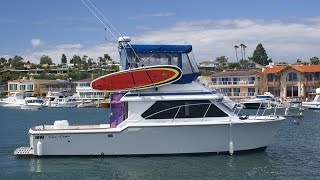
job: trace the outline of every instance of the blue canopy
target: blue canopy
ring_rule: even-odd
[[[190,53],[192,50],[192,46],[190,45],[131,45],[135,52],[138,53]],[[129,48],[131,47],[126,47]]]

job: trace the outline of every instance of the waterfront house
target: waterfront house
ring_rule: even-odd
[[[198,67],[200,71],[204,71],[202,70],[209,71],[215,71],[216,69],[219,65],[219,63],[215,61],[204,61],[200,63],[199,63]]]
[[[303,98],[313,99],[316,88],[320,87],[320,65],[296,65],[276,66],[272,65],[262,70],[262,74],[261,78],[263,83],[262,84],[262,91],[268,91],[278,97],[285,98]]]
[[[202,83],[207,85],[209,88],[216,89],[225,95],[232,99],[239,99],[250,98],[254,97],[258,94],[260,93],[260,89],[261,85],[260,80],[260,72],[262,71],[256,70],[229,70],[231,71],[226,71],[218,72],[206,78],[201,80]]]
[[[31,96],[46,97],[47,93],[50,91],[59,91],[57,92],[64,91],[75,92],[75,87],[73,83],[69,81],[65,80],[54,80],[34,79],[33,78],[27,79],[25,76],[24,78],[16,80],[8,81],[8,94],[11,92],[25,92],[27,96]]]
[[[92,89],[90,85],[90,84],[93,79],[91,78],[87,78],[89,79],[85,79],[73,82],[76,84],[76,92],[75,96],[79,99],[84,100],[91,100],[98,101],[104,99],[105,95],[104,96],[104,91]]]

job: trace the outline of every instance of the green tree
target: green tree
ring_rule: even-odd
[[[209,76],[213,73],[211,71],[207,70],[204,70],[200,71],[201,75],[202,76]]]
[[[5,64],[6,66],[7,60],[5,58],[1,57],[0,60],[0,65],[4,66]]]
[[[67,58],[65,54],[62,54],[61,60],[61,64],[66,64],[67,62]]]
[[[266,66],[264,65],[270,64],[268,63],[273,61],[270,59],[268,59],[268,56],[263,46],[261,45],[263,44],[258,44],[254,52],[253,51],[253,56],[250,58],[249,59],[254,62],[261,65]]]
[[[93,63],[93,59],[91,58],[88,59],[88,64],[89,68],[92,68]]]
[[[310,58],[310,63],[313,65],[318,65],[319,63],[319,58],[315,56],[315,57]]]
[[[112,59],[108,54],[104,54],[104,58],[106,62],[107,61],[111,62],[112,60]]]
[[[241,66],[239,62],[233,62],[235,63],[230,62],[229,64],[228,62],[228,69],[240,69]]]
[[[72,59],[71,58],[70,63],[73,63],[75,68],[78,67],[79,67],[80,63],[81,65],[81,60],[80,56],[76,55],[74,55]]]
[[[87,55],[83,55],[82,60],[82,62],[81,62],[83,66],[84,71],[85,70],[88,70],[89,66],[87,60],[88,55],[87,57]]]
[[[215,61],[219,63],[221,65],[219,66],[223,66],[227,65],[228,61],[228,58],[225,56],[219,56],[221,57],[217,57]]]
[[[98,57],[99,62],[99,66],[103,66],[101,65],[106,63],[106,59],[101,57]]]
[[[52,65],[53,64],[52,60],[49,56],[45,55],[43,55],[40,59],[40,63],[41,65],[44,64]]]

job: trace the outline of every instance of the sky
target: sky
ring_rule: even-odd
[[[26,1],[16,0],[0,0],[0,57],[8,58],[18,55],[31,62],[39,63],[41,55],[47,55],[52,58],[55,63],[60,63],[63,52],[69,60],[76,54],[81,56],[86,55],[95,60],[104,54],[109,54],[115,61],[119,60],[117,48],[117,37],[122,36],[130,36],[133,44],[192,44],[194,56],[198,62],[213,60],[221,56],[225,56],[231,61],[236,61],[235,45],[246,44],[246,58],[251,57],[257,45],[261,43],[269,56],[273,61],[293,63],[298,59],[306,61],[315,56],[320,57],[320,15],[319,11],[320,1],[316,0],[270,0],[266,1],[258,0],[190,0],[186,1],[176,0],[85,0],[32,0]],[[102,14],[97,13],[100,19],[95,17],[83,2],[94,10],[93,4]],[[100,20],[104,22],[108,28],[112,29],[113,35],[104,27]]]

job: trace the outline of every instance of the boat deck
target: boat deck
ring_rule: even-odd
[[[31,128],[32,130],[37,131],[42,131],[59,130],[80,130],[97,129],[109,129],[110,127],[110,125],[108,124],[100,124],[96,125],[70,125],[62,128],[58,128],[53,125],[47,125],[35,126]]]

